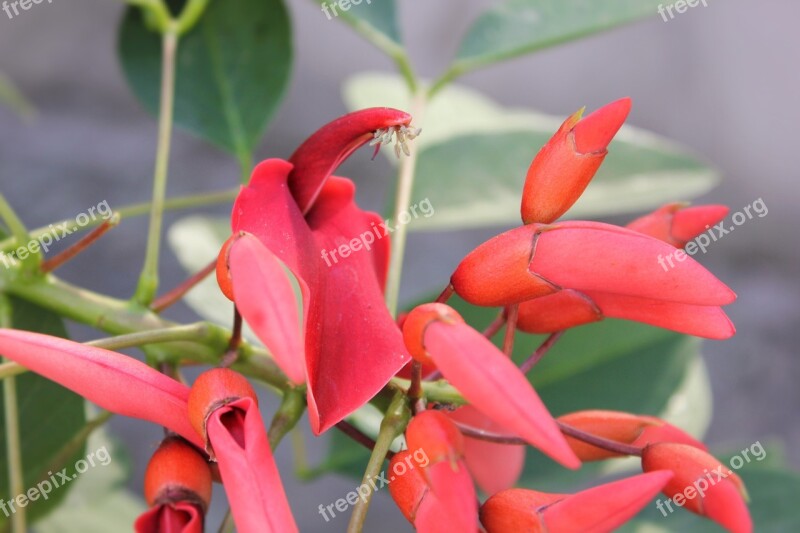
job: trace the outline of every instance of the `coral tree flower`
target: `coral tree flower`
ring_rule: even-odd
[[[464,440],[459,430],[444,413],[428,410],[419,414],[412,419],[406,431],[406,439],[409,450],[394,457],[390,465],[390,471],[395,472],[398,461],[406,462],[411,453],[422,449],[428,461],[424,466],[417,464],[403,475],[395,478],[390,486],[390,493],[403,513],[419,532],[431,532],[453,531],[474,532],[478,530],[477,499],[473,483],[463,458],[464,454]]]
[[[632,230],[598,222],[578,221],[552,222],[576,201],[601,163],[608,145],[628,114],[631,101],[624,99],[607,105],[578,123],[576,117],[570,118],[535,158],[528,173],[522,200],[523,226],[504,233],[482,244],[464,258],[450,279],[457,294],[476,306],[506,306],[520,304],[517,326],[524,332],[549,333],[611,317],[637,321],[688,334],[715,339],[723,339],[734,335],[735,328],[720,307],[735,301],[735,293],[688,255],[666,271],[659,266],[659,258],[676,253],[672,243],[678,243],[724,213],[716,206],[684,211],[671,206],[635,222]]]
[[[710,519],[733,533],[749,533],[753,531],[753,525],[746,503],[748,496],[743,482],[736,474],[705,451],[689,445],[674,443],[655,443],[644,447],[642,454],[642,467],[645,472],[668,469],[674,472],[674,477],[664,487],[663,493],[674,501],[692,512]]]
[[[198,377],[191,389],[188,401],[188,411],[190,420],[197,433],[204,439],[206,449],[212,459],[217,461],[237,528],[242,532],[268,532],[283,533],[297,530],[270,447],[259,410],[255,393],[246,379],[241,375],[229,369],[216,368],[205,372]]]
[[[148,421],[168,428],[200,448],[204,445],[189,422],[187,414],[188,387],[133,358],[107,350],[47,335],[16,330],[0,329],[0,353],[32,371],[69,389],[101,407],[115,413]]]
[[[137,533],[167,532],[174,533],[202,533],[205,513],[211,499],[212,487],[212,476],[206,459],[194,448],[178,437],[170,437],[165,439],[153,455],[146,469],[144,485],[145,498],[150,508],[137,519],[134,526]]]
[[[668,243],[678,248],[684,248],[687,243],[723,219],[729,211],[728,206],[718,205],[710,205],[688,206],[687,204],[678,202],[664,205],[656,210],[629,223],[626,227],[635,231],[649,235]]]
[[[330,176],[337,166],[357,148],[372,139],[387,143],[394,132],[400,145],[416,133],[409,129],[410,115],[390,108],[373,108],[349,114],[326,125],[301,145],[288,161],[273,159],[260,163],[234,203],[231,223],[234,236],[245,235],[224,248],[217,275],[224,293],[235,302],[245,320],[276,355],[276,361],[294,383],[307,382],[309,415],[313,432],[322,433],[372,398],[409,359],[404,349],[401,336],[384,303],[383,294],[389,259],[389,238],[377,214],[361,210],[354,202],[354,184],[348,179]],[[280,261],[298,281],[302,293],[303,321],[279,321],[277,309],[293,311],[296,305],[288,306],[287,275],[274,265]]]
[[[635,476],[582,491],[572,495],[546,493],[523,489],[511,489],[495,494],[484,503],[480,511],[481,522],[489,533],[510,533],[523,531],[531,533],[562,532],[600,533],[613,531],[636,515],[673,477],[670,471],[656,471]]]
[[[684,431],[656,417],[644,415],[636,415],[618,411],[586,410],[559,416],[557,420],[589,434],[641,448],[648,444],[660,442],[668,442],[685,444],[706,451],[706,446]],[[625,456],[567,436],[567,442],[582,461],[594,461]]]
[[[445,304],[432,303],[419,306],[410,312],[403,326],[404,339],[412,357],[423,363],[432,360],[448,381],[481,413],[508,431],[512,432],[568,468],[577,468],[581,463],[571,450],[552,417],[524,375],[512,361],[479,332],[470,327],[457,312]]]
[[[522,219],[525,224],[536,222],[549,223],[562,216],[582,194],[607,155],[607,147],[623,124],[631,109],[631,99],[623,98],[601,108],[581,120],[582,109],[567,119],[557,132],[535,157],[528,170],[524,187],[521,210]]]

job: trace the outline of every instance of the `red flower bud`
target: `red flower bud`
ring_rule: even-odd
[[[445,304],[437,303],[429,303],[418,306],[405,316],[402,324],[403,340],[410,355],[417,361],[425,365],[435,366],[435,363],[424,347],[424,337],[425,329],[434,321],[441,321],[452,324],[464,323],[463,318],[454,310]]]
[[[723,219],[729,211],[729,207],[722,205],[705,205],[688,207],[686,203],[671,203],[663,206],[654,211],[631,222],[625,227],[646,234],[668,243],[678,248],[682,248],[690,241]]]
[[[695,447],[683,444],[667,443],[655,443],[645,447],[642,454],[642,467],[645,472],[656,470],[670,470],[675,473],[673,479],[664,486],[663,493],[669,497],[676,503],[697,514],[709,518],[734,533],[750,533],[753,529],[752,521],[746,504],[747,492],[741,479],[728,468],[708,453]]]
[[[413,460],[413,453],[408,449],[395,454],[389,462],[389,472],[395,472],[397,464],[401,463],[405,466],[411,462],[415,464],[413,469],[406,468],[404,475],[395,477],[389,485],[389,491],[394,501],[404,516],[410,523],[414,524],[416,518],[417,510],[430,489],[427,483],[421,466]]]
[[[582,110],[569,117],[557,132],[535,157],[528,170],[522,197],[521,214],[524,223],[550,223],[566,212],[581,195],[602,163],[607,153],[606,148],[626,119],[631,107],[630,98],[623,98],[601,108],[581,120]]]
[[[216,276],[217,282],[221,291],[229,300],[234,301],[234,297],[233,288],[230,270],[230,247],[235,237],[232,236],[226,240],[221,249],[217,259],[216,268]]]
[[[206,444],[206,449],[214,460],[213,454],[206,430],[206,424],[210,415],[216,410],[241,398],[250,398],[257,406],[258,400],[254,390],[245,377],[235,371],[225,368],[215,368],[202,373],[195,381],[190,391],[188,402],[188,409],[189,421]]]
[[[144,487],[145,498],[150,508],[135,521],[134,528],[137,533],[169,532],[192,533],[202,533],[205,512],[210,502],[212,490],[212,478],[209,466],[205,458],[194,448],[178,437],[169,437],[163,441],[150,460],[145,474]]]
[[[146,470],[144,481],[144,493],[146,502],[150,506],[181,501],[189,501],[200,505],[204,511],[210,503],[212,491],[212,477],[207,460],[193,447],[178,437],[171,437],[164,440],[151,458]]]
[[[702,450],[707,450],[705,445],[680,429],[656,417],[614,411],[589,410],[571,413],[557,418],[557,420],[578,429],[594,435],[622,443],[640,447],[657,442],[670,442],[690,445]],[[582,461],[593,461],[624,456],[619,454],[600,448],[567,436],[567,442]]]
[[[499,492],[487,500],[481,508],[480,519],[488,533],[508,533],[522,531],[529,533],[564,532],[603,533],[615,530],[636,515],[662,488],[672,476],[671,472],[662,471],[639,475],[591,488],[572,495],[552,494],[523,489],[512,489]]]

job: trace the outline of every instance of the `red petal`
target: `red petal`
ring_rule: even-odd
[[[555,293],[526,301],[519,305],[517,326],[519,330],[529,333],[550,333],[605,319],[603,313],[594,301],[581,292],[569,289],[565,289]]]
[[[425,332],[425,346],[443,374],[463,395],[477,409],[498,424],[522,438],[568,468],[577,468],[581,463],[571,450],[552,417],[526,378],[514,364],[486,338],[466,324],[446,324],[438,321],[430,324]]]
[[[464,461],[477,485],[487,494],[492,494],[513,487],[523,471],[526,451],[524,446],[493,443],[488,441],[464,436]],[[447,414],[452,419],[475,428],[493,433],[502,433],[504,428],[496,424],[471,405],[467,405]]]
[[[294,165],[289,182],[295,200],[302,213],[308,212],[321,190],[326,180],[350,154],[373,138],[373,132],[382,129],[410,124],[412,117],[401,111],[389,108],[369,108],[345,115],[325,125],[307,139],[290,157],[289,162]]]
[[[729,211],[729,207],[722,205],[703,205],[682,209],[675,213],[672,226],[672,234],[674,238],[680,242],[686,243],[699,235],[712,226],[723,220]]]
[[[444,522],[450,527],[450,531],[478,531],[478,503],[472,479],[463,460],[459,460],[454,465],[446,461],[430,464],[425,471],[431,490],[425,497],[426,499],[431,496],[435,497],[438,509],[438,523]],[[415,524],[419,530],[427,529],[431,530],[427,512],[420,513],[418,508]]]
[[[271,450],[258,407],[252,398],[242,398],[214,411],[207,420],[207,433],[217,459],[222,479],[237,529],[242,533],[269,532],[283,533],[297,530]]]
[[[89,346],[58,338],[40,334],[0,328],[0,353],[33,371],[73,391],[103,408],[118,414],[146,420],[171,429],[202,449],[203,444],[189,423],[187,413],[188,387],[130,357],[103,349]]]
[[[672,471],[656,471],[639,475],[585,490],[565,498],[544,509],[541,513],[545,524],[549,531],[574,531],[584,533],[603,533],[613,531],[631,519],[652,500],[672,477]]]
[[[384,303],[382,291],[388,259],[389,239],[379,227],[377,215],[360,210],[353,201],[354,187],[349,180],[335,177],[327,180],[306,221],[291,196],[286,182],[291,166],[284,161],[270,160],[257,166],[249,187],[243,188],[234,206],[232,225],[233,232],[245,231],[253,234],[307,285],[309,292],[305,351],[310,421],[315,433],[323,432],[371,399],[409,359],[404,349],[401,336]],[[338,250],[355,239],[360,239],[363,247],[346,257],[323,258],[322,251]],[[375,238],[370,245],[368,234]]]
[[[574,221],[541,228],[541,232],[536,240],[534,254],[529,267],[531,271],[563,287],[587,291],[597,291],[698,305],[724,305],[735,301],[735,294],[704,267],[689,257],[665,272],[658,262],[659,257],[673,254],[676,250],[666,243],[624,228],[597,222]]]
[[[576,148],[578,152],[583,154],[600,152],[604,152],[629,115],[632,105],[631,99],[626,97],[603,106],[584,118],[576,124],[572,131]]]
[[[136,533],[203,533],[203,515],[195,505],[185,502],[159,505],[151,508],[138,517],[134,525]]]
[[[243,234],[236,237],[230,247],[229,260],[236,305],[242,316],[273,355],[277,364],[295,384],[305,384],[305,354],[302,333],[305,328],[306,314],[304,310],[304,324],[301,325],[295,294],[287,273],[280,261],[252,235]],[[309,292],[304,281],[298,280],[304,301],[309,302]]]

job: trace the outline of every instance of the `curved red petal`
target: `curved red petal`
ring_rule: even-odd
[[[465,436],[463,458],[472,477],[484,493],[491,494],[513,487],[518,480],[523,471],[526,451],[524,446],[493,443],[485,440]],[[451,419],[478,429],[494,433],[501,433],[505,429],[491,420],[473,406],[468,405],[447,413]]]
[[[315,201],[325,182],[342,162],[353,152],[373,138],[373,134],[376,130],[411,124],[412,117],[406,113],[395,109],[385,108],[371,108],[353,112],[343,116],[325,125],[309,137],[292,155],[288,161],[294,165],[289,181],[293,196],[302,213],[307,213]]]
[[[428,326],[425,335],[425,346],[444,376],[473,406],[498,424],[522,438],[567,468],[579,468],[580,462],[570,448],[551,415],[523,374],[509,359],[481,334],[465,324],[449,324],[434,322]]]
[[[274,460],[258,407],[252,398],[242,398],[216,410],[209,417],[207,423],[207,434],[214,451],[237,530],[243,533],[280,533],[298,531],[286,497],[280,475]]]
[[[594,301],[581,292],[569,289],[565,289],[555,293],[532,299],[519,304],[517,328],[522,331],[529,333],[550,333],[605,319],[603,313]]]
[[[572,130],[577,151],[582,154],[604,152],[629,115],[632,105],[631,98],[625,97],[610,103],[598,109],[578,122]]]
[[[165,504],[152,507],[138,517],[134,524],[134,530],[138,533],[203,533],[204,517],[200,510],[194,504],[184,502]]]
[[[540,228],[529,270],[563,287],[587,291],[597,291],[698,305],[724,305],[735,301],[735,293],[701,265],[688,256],[682,261],[676,261],[674,267],[665,271],[659,264],[659,258],[676,253],[674,247],[656,239],[624,228],[597,222],[573,221]]]
[[[541,512],[544,523],[549,531],[579,531],[583,533],[604,533],[613,531],[631,519],[652,500],[673,476],[671,471],[654,471],[591,488],[569,496],[547,507]]]
[[[722,205],[701,205],[684,208],[678,211],[674,215],[671,231],[673,238],[682,243],[682,246],[725,218],[729,211],[729,207]]]
[[[103,408],[121,415],[142,419],[171,429],[202,449],[203,444],[189,423],[187,412],[188,387],[174,380],[133,358],[107,350],[47,335],[8,329],[0,329],[0,354],[73,391]]]
[[[307,314],[304,307],[302,324],[295,294],[288,274],[280,261],[252,235],[243,234],[236,237],[230,246],[229,261],[236,306],[244,319],[270,351],[278,365],[295,384],[305,384],[305,354],[303,336]],[[305,302],[309,300],[308,288],[303,280],[297,280]]]

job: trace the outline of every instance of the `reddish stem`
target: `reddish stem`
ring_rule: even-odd
[[[424,410],[425,408],[422,398],[422,388],[421,384],[422,378],[422,363],[413,360],[411,370],[411,383],[406,394],[407,395],[414,410],[414,413],[418,413]]]
[[[375,446],[375,441],[366,435],[350,423],[344,420],[342,420],[334,426],[346,435],[369,450],[373,450]],[[394,456],[394,452],[389,451],[386,456],[389,460]]]
[[[91,231],[72,246],[66,249],[60,253],[42,262],[40,270],[44,273],[52,272],[82,252],[106,233],[107,231],[116,226],[119,220],[118,216],[113,216]]]
[[[216,258],[201,270],[187,279],[179,285],[156,299],[151,305],[151,308],[156,314],[161,312],[175,303],[179,300],[188,292],[216,269]]]
[[[536,350],[533,354],[520,365],[520,370],[524,373],[529,372],[546,354],[561,337],[564,333],[564,330],[552,333]]]
[[[632,456],[641,456],[642,448],[618,442],[585,432],[562,422],[556,420],[561,432],[566,435],[586,443],[617,454]],[[499,434],[483,430],[457,422],[454,423],[465,436],[477,439],[501,444],[518,445],[528,445],[527,441],[516,436]]]
[[[507,317],[506,322],[506,328],[503,345],[503,352],[510,358],[513,352],[513,351],[516,328],[519,312],[519,306],[517,303],[506,308],[506,313]]]
[[[227,348],[220,362],[220,367],[225,368],[230,367],[238,359],[238,349],[242,340],[241,331],[242,333],[242,318],[234,304],[234,320],[231,338]]]
[[[437,303],[446,303],[451,298],[454,293],[454,288],[452,284],[448,284],[445,288],[440,294],[435,301]]]
[[[506,316],[504,308],[499,313],[492,323],[483,331],[483,335],[488,339],[490,339],[495,336],[506,322]]]

